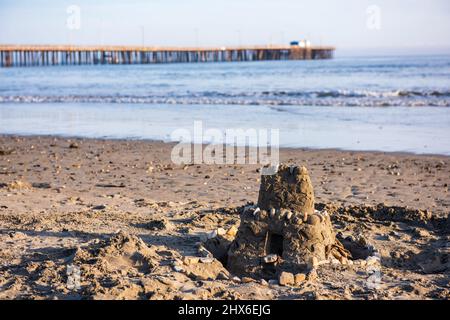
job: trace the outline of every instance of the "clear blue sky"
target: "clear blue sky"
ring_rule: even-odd
[[[336,45],[341,52],[450,52],[450,0],[312,0],[308,1],[296,0],[104,0],[95,1],[81,0],[62,1],[42,0],[0,0],[0,43],[45,44],[108,44],[141,45],[143,37],[145,45],[170,45],[179,46],[287,43],[291,40],[307,38],[314,44]],[[81,25],[79,30],[70,30],[66,25],[69,15],[66,11],[69,5],[77,5],[81,10]],[[368,19],[375,17],[367,13],[368,6],[379,8],[379,29],[367,27]]]

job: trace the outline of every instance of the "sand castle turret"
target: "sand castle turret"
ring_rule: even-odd
[[[314,213],[314,194],[312,184],[307,169],[304,167],[284,166],[278,169],[277,174],[269,175],[262,175],[258,201],[258,207],[262,210],[270,211],[272,208],[277,209],[285,209],[297,212],[309,214]]]
[[[331,258],[346,259],[350,254],[335,237],[330,218],[326,212],[319,212],[314,210],[314,192],[307,169],[303,167],[281,165],[275,174],[268,176],[262,176],[258,202],[256,206],[246,207],[241,213],[241,223],[236,237],[229,249],[227,266],[230,271],[237,274],[270,278],[284,271],[295,273],[304,272],[316,267],[320,262]]]

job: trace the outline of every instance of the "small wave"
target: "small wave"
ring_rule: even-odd
[[[402,90],[382,91],[360,90],[324,90],[322,91],[264,91],[260,94],[264,96],[281,96],[298,97],[321,98],[374,98],[397,97],[450,97],[450,91],[426,90],[421,91],[417,90]]]
[[[103,95],[62,95],[58,96],[48,95],[0,95],[0,103],[99,103],[122,104],[170,104],[193,105],[256,105],[279,106],[362,106],[384,107],[391,106],[408,106],[412,107],[425,106],[437,106],[446,107],[450,106],[450,93],[445,91],[391,91],[387,92],[355,91],[327,91],[295,93],[296,92],[279,91],[255,93],[224,93],[211,91],[209,92],[189,93],[184,95],[170,94],[165,96]]]

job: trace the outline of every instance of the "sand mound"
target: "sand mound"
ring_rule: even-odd
[[[136,278],[141,278],[152,273],[153,269],[159,264],[160,257],[154,248],[148,247],[139,237],[122,232],[119,232],[107,240],[102,241],[87,248],[77,248],[69,261],[74,266],[80,270],[81,280],[81,289],[85,295],[95,298],[112,298],[119,299],[123,298],[132,299],[138,298],[138,295],[142,293],[142,286],[131,279]]]
[[[427,250],[413,259],[421,269],[424,273],[429,274],[446,273],[450,273],[450,248],[438,248],[432,249]]]
[[[153,219],[148,222],[149,223],[142,224],[142,227],[149,230],[154,231],[165,230],[169,230],[173,228],[173,226],[169,220],[164,218],[161,218],[157,219]]]
[[[98,250],[93,250],[93,252],[77,252],[74,258],[74,262],[78,262],[79,258],[95,260],[95,264],[102,272],[118,272],[122,274],[127,273],[134,273],[138,272],[143,273],[149,273],[155,264],[155,253],[139,238],[135,236],[127,234],[123,232],[119,232],[108,240],[103,242]]]
[[[396,206],[387,206],[383,204],[379,204],[374,206],[368,205],[353,205],[344,207],[340,207],[329,205],[320,205],[320,207],[324,207],[330,214],[348,215],[356,217],[370,217],[374,219],[383,221],[404,222],[412,224],[426,224],[434,218],[430,210],[426,210],[414,209],[406,207]]]
[[[212,257],[184,257],[184,264],[182,270],[185,274],[193,280],[215,280],[218,278],[223,277],[222,280],[230,277],[229,273],[223,266],[221,262],[216,259]]]
[[[96,248],[86,250],[78,249],[73,258],[73,264],[81,266],[81,272],[88,285],[84,291],[93,298],[113,298],[117,299],[124,298],[130,299],[150,297],[157,298],[174,297],[173,287],[180,287],[189,278],[193,280],[214,280],[221,274],[229,274],[218,260],[210,257],[182,257],[175,252],[146,245],[139,237],[120,232],[109,239],[98,244]],[[160,276],[174,271],[177,275],[175,281]]]

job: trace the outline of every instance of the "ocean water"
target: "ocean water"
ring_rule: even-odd
[[[222,131],[231,128],[280,129],[280,146],[290,147],[333,148],[355,150],[371,150],[445,154],[450,156],[450,56],[409,56],[405,57],[375,57],[341,58],[319,61],[281,61],[226,63],[95,66],[62,66],[27,68],[0,68],[0,134],[22,134],[26,135],[45,134],[88,137],[171,140],[171,134],[177,129],[193,129],[194,121],[201,120],[204,128],[216,128]]]

